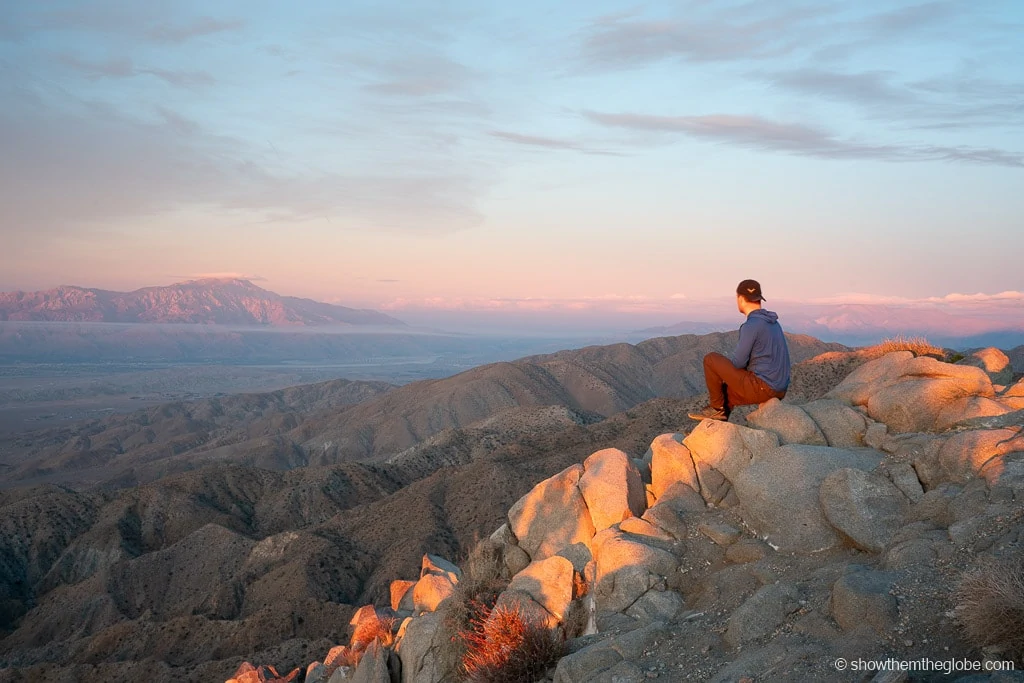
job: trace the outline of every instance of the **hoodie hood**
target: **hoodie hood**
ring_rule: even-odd
[[[778,316],[775,312],[762,309],[756,309],[748,315],[748,319],[754,318],[756,317],[761,319],[770,324],[776,324],[778,320]]]

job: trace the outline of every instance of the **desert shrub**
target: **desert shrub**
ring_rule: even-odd
[[[350,646],[346,648],[336,662],[336,667],[347,666],[355,669],[369,645],[375,641],[385,648],[391,648],[395,644],[398,621],[394,616],[386,616],[369,619],[365,619],[356,625],[350,642]]]
[[[520,683],[536,681],[544,676],[548,669],[555,665],[563,652],[563,642],[543,624],[536,623],[527,618],[517,606],[503,604],[489,610],[483,610],[472,618],[470,626],[463,636],[466,644],[466,651],[462,661],[462,667],[466,681],[473,683]]]
[[[505,563],[503,547],[500,543],[486,539],[475,544],[462,565],[465,569],[464,574],[473,580],[482,583],[492,581],[507,581],[511,578]]]
[[[590,615],[588,611],[587,601],[583,599],[573,601],[570,605],[564,617],[560,628],[566,639],[570,639],[578,637],[585,633]]]
[[[586,597],[590,591],[590,585],[580,572],[573,572],[573,599],[564,617],[560,628],[566,639],[578,637],[585,633],[590,618],[589,603]]]
[[[395,617],[391,616],[382,617],[377,620],[378,627],[370,641],[377,641],[383,648],[389,648],[394,646],[397,632],[398,621]]]
[[[867,349],[872,356],[879,356],[898,351],[910,351],[916,356],[930,356],[942,360],[947,356],[944,350],[931,344],[927,339],[921,336],[905,336],[901,334],[894,337],[885,339],[880,343]]]
[[[957,617],[963,627],[966,640],[977,648],[993,647],[1001,649],[1007,657],[1011,657],[1019,664],[1024,662],[1024,558],[988,560],[963,576],[955,595]]]
[[[355,627],[351,640],[351,650],[364,650],[373,641],[379,641],[382,646],[389,647],[393,644],[395,636],[395,628],[397,621],[392,615],[361,620]]]
[[[351,671],[357,667],[363,655],[363,650],[355,650],[349,647],[345,647],[342,651],[340,655],[333,660],[327,668],[327,674],[332,675],[338,668],[346,667]]]
[[[476,621],[492,610],[500,594],[507,588],[510,578],[505,567],[500,545],[488,540],[475,544],[463,563],[464,572],[452,595],[439,606],[441,621],[440,627],[446,635],[436,654],[438,663],[445,680],[464,680],[463,659],[467,650],[465,635]]]

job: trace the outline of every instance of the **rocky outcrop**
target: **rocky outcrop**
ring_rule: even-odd
[[[593,454],[583,462],[584,472],[578,484],[596,531],[600,531],[631,517],[640,517],[646,509],[646,498],[643,481],[639,471],[628,455],[618,449],[604,449]]]
[[[1024,426],[1003,415],[999,426],[959,419],[977,412],[975,399],[998,400],[985,371],[896,353],[865,364],[827,398],[801,404],[771,401],[746,416],[748,426],[704,420],[686,436],[670,432],[653,439],[647,457],[634,459],[619,449],[603,449],[540,483],[515,503],[505,523],[487,539],[512,578],[497,602],[516,607],[546,627],[569,637],[566,654],[545,680],[566,683],[680,678],[683,664],[666,671],[652,660],[688,650],[695,668],[710,658],[720,663],[712,670],[692,670],[695,678],[726,681],[761,674],[787,680],[818,680],[836,672],[807,662],[915,646],[909,636],[921,619],[932,619],[928,632],[941,631],[947,609],[928,617],[947,597],[933,588],[943,580],[939,570],[980,549],[1020,548],[1024,533],[1018,509],[1024,497]],[[367,646],[355,674],[382,681],[384,669],[410,683],[433,683],[443,679],[438,656],[446,636],[439,613],[424,611],[405,619],[397,636],[397,664]],[[399,606],[426,578],[457,586],[460,570],[442,559],[427,556],[417,584],[393,583],[392,607]],[[921,414],[894,409],[898,399],[920,401]],[[589,615],[586,630],[577,623],[580,614]]]
[[[667,580],[673,578],[678,566],[678,561],[670,552],[649,544],[650,538],[624,533],[616,529],[608,529],[599,533],[594,540],[596,566],[597,570],[595,592],[598,611],[603,612],[623,612],[650,589],[658,587],[664,590]]]
[[[700,487],[699,492],[708,504],[727,506],[735,504],[735,496],[730,497],[732,482],[751,462],[755,456],[765,453],[779,444],[778,437],[773,433],[739,426],[731,423],[704,420],[682,441],[691,453]]]
[[[861,413],[838,401],[826,399],[820,399],[801,405],[802,409],[808,413],[826,438],[827,445],[838,448],[852,448],[868,445],[865,441],[868,422]]]
[[[886,423],[891,431],[896,433],[941,431],[965,419],[1003,414],[1009,410],[996,401],[992,381],[984,370],[976,367],[952,365],[927,357],[915,357],[908,351],[890,353],[858,368],[826,396],[858,406],[864,406],[871,419]]]
[[[870,471],[882,461],[882,454],[867,450],[854,450],[805,445],[786,445],[771,450],[736,476],[734,483],[743,519],[766,541],[783,551],[809,553],[819,552],[840,545],[841,539],[823,513],[819,501],[819,488],[830,474],[846,467]]]
[[[401,683],[441,683],[443,679],[442,663],[438,659],[438,653],[446,636],[441,627],[441,616],[435,612],[425,614],[415,618],[407,618],[400,627],[396,650],[401,662]]]
[[[956,482],[963,482],[976,477],[983,477],[990,483],[995,483],[999,478],[1015,468],[1011,454],[1024,452],[1024,429],[1020,426],[999,429],[984,429],[961,432],[953,435],[943,442],[937,453],[937,462],[945,480]]]
[[[905,522],[907,509],[911,501],[889,479],[878,474],[850,468],[843,468],[828,475],[822,483],[819,492],[821,508],[829,524],[858,547],[871,552],[880,553],[890,542]]]
[[[981,368],[986,372],[994,385],[1006,385],[1010,383],[1014,374],[1010,358],[1002,351],[996,348],[988,347],[974,352],[957,362],[957,364]]]
[[[781,444],[805,444],[825,446],[829,445],[823,433],[814,420],[803,408],[795,405],[782,403],[779,399],[773,398],[760,406],[757,410],[747,416],[747,422],[756,427],[773,432],[777,435]]]
[[[656,500],[661,498],[668,489],[678,483],[682,483],[697,491],[700,487],[692,456],[688,448],[682,443],[685,437],[682,433],[662,434],[653,440],[650,449],[651,491]]]
[[[404,580],[393,580],[390,586],[390,605],[393,611],[406,611],[410,612],[414,609],[413,594],[413,589],[417,582]]]
[[[232,677],[226,683],[290,683],[299,680],[300,670],[296,669],[286,675],[280,675],[273,666],[261,666],[257,667],[247,662],[243,662],[236,671]]]
[[[394,671],[392,663],[391,652],[377,641],[370,644],[365,651],[350,678],[345,678],[353,683],[392,683]]]
[[[422,558],[420,578],[411,589],[413,608],[415,612],[435,611],[443,601],[452,595],[461,576],[461,570],[455,565],[436,555],[427,554]],[[403,607],[400,601],[399,607]]]
[[[635,680],[626,676],[638,669],[633,662],[641,657],[648,648],[656,647],[660,640],[664,640],[668,632],[664,622],[656,621],[628,633],[592,643],[565,657],[559,663],[554,674],[554,683],[582,683],[586,681],[598,681]]]
[[[532,563],[516,575],[509,584],[506,592],[524,594],[544,610],[542,618],[553,629],[564,620],[574,596],[573,591],[574,567],[572,562],[562,556],[553,556]]]
[[[768,635],[784,622],[788,616],[799,609],[799,595],[794,586],[787,584],[772,584],[759,589],[735,611],[729,621],[728,628],[724,635],[725,641],[735,648]]]
[[[837,623],[845,630],[850,631],[866,624],[883,636],[891,633],[898,619],[898,603],[892,592],[897,576],[892,572],[861,570],[848,572],[834,584],[832,591],[832,613]]]
[[[584,473],[584,465],[573,465],[556,475],[540,483],[513,505],[508,515],[510,529],[518,540],[518,544],[533,560],[544,559],[553,555],[566,546],[580,542],[588,545],[595,532],[595,527],[585,500],[578,485]]]

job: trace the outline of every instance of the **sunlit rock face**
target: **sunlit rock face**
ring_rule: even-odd
[[[646,509],[646,497],[643,483],[639,470],[626,453],[618,449],[604,449],[593,454],[584,461],[584,473],[579,482],[579,487],[586,503],[596,531],[602,530],[631,517],[640,517]]]
[[[887,424],[892,433],[942,431],[965,419],[1003,414],[1010,409],[994,400],[996,394],[990,376],[982,368],[948,364],[929,357],[915,357],[908,351],[891,353],[865,364],[853,372],[826,396],[865,408],[871,419]]]
[[[1007,385],[1013,378],[1013,368],[1009,357],[1002,350],[992,347],[988,347],[974,352],[956,363],[960,365],[978,367],[985,371],[995,385]]]
[[[544,559],[553,555],[563,548],[578,542],[589,544],[596,531],[589,510],[578,485],[584,473],[583,465],[577,464],[542,482],[512,506],[508,516],[510,529],[519,540],[519,546],[528,553],[532,560]]]
[[[1024,430],[1018,426],[1001,429],[984,429],[967,431],[955,434],[948,438],[938,451],[937,460],[940,472],[944,480],[962,483],[980,476],[990,483],[996,483],[1006,471],[1009,462],[1018,460],[1010,455],[1024,453]]]
[[[683,443],[684,435],[677,433],[659,435],[654,439],[650,447],[651,457],[651,491],[656,500],[661,498],[669,488],[678,482],[683,482],[695,491],[699,489],[699,485],[696,472],[690,451]]]
[[[780,444],[776,433],[743,427],[731,423],[705,420],[690,433],[683,442],[691,454],[698,480],[700,494],[708,504],[726,507],[736,504],[736,500],[732,490],[734,479],[749,465],[756,455],[762,454]]]
[[[778,398],[773,398],[759,407],[756,411],[747,416],[747,422],[755,427],[773,432],[778,436],[781,444],[799,443],[824,446],[829,445],[825,435],[814,420],[802,407],[790,404],[784,404]]]

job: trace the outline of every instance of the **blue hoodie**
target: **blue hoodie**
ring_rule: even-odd
[[[776,313],[762,309],[756,309],[750,312],[745,323],[741,325],[739,332],[739,341],[731,360],[735,367],[751,371],[763,380],[775,391],[787,391],[790,381],[790,358],[786,341]]]

